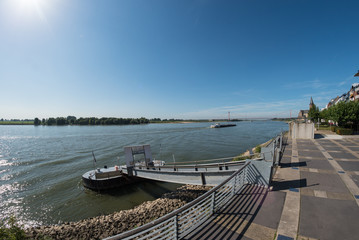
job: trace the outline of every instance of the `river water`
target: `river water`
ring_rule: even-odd
[[[231,157],[235,156],[253,147],[270,139],[288,127],[286,123],[273,121],[244,121],[237,123],[236,127],[213,129],[209,129],[210,123],[162,124],[156,124],[121,126],[14,126],[0,126],[0,219],[12,215],[16,217],[27,226],[42,224],[54,224],[65,221],[75,221],[133,207],[145,201],[152,200],[181,186],[177,184],[152,182],[143,182],[104,194],[100,194],[82,187],[81,174],[93,169],[92,150],[95,153],[98,167],[109,166],[124,164],[124,146],[150,144],[154,158],[172,162],[174,157],[176,162]]]

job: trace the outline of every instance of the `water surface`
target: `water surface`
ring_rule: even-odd
[[[124,146],[150,144],[154,158],[172,162],[174,157],[176,162],[185,161],[191,161],[235,156],[253,147],[270,139],[283,130],[287,130],[287,126],[284,122],[266,121],[238,122],[236,127],[213,129],[209,128],[210,123],[166,124],[156,124],[121,126],[0,126],[0,218],[15,215],[27,225],[42,224],[54,224],[60,221],[74,221],[133,207],[143,202],[157,198],[166,192],[176,189],[178,184],[152,182],[144,182],[105,194],[101,194],[82,188],[81,175],[85,172],[94,168],[91,151],[95,152],[98,167],[109,166],[124,164]]]

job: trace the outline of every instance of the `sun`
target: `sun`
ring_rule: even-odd
[[[22,17],[29,16],[33,15],[34,14],[38,16],[41,20],[46,22],[46,18],[44,13],[43,10],[44,5],[46,0],[11,0],[13,5],[17,11]]]
[[[17,6],[21,8],[28,9],[36,9],[39,5],[41,1],[42,0],[15,0]]]

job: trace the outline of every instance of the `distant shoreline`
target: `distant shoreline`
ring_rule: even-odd
[[[207,123],[220,122],[227,122],[229,121],[224,119],[220,119],[214,120],[216,119],[202,120],[173,120],[171,119],[169,120],[153,121],[149,120],[148,122],[136,123],[112,123],[108,124],[104,123],[98,124],[88,123],[84,124],[76,123],[55,124],[57,123],[47,124],[35,124],[35,120],[13,120],[15,121],[10,120],[0,121],[0,125],[10,125],[8,126],[15,125],[25,125],[46,126],[111,126],[111,125],[115,126],[132,125],[153,124],[173,124],[177,123],[181,124],[198,123],[209,122]],[[251,120],[244,120],[237,119],[233,120],[230,120],[230,122],[253,121]]]
[[[0,125],[34,125],[34,121],[0,121]]]

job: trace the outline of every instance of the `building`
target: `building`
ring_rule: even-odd
[[[350,89],[347,93],[342,94],[341,96],[337,96],[336,98],[331,99],[329,103],[327,104],[326,108],[328,108],[339,103],[340,102],[359,101],[359,83],[353,83]],[[359,71],[353,76],[355,77],[359,77]]]
[[[352,84],[352,86],[349,92],[349,97],[350,101],[359,101],[359,83],[356,83]]]
[[[315,106],[314,102],[312,98],[313,97],[311,97],[309,105],[309,110],[301,110],[299,111],[298,118],[300,120],[306,120],[308,117],[309,111],[311,108]]]
[[[298,115],[298,119],[303,119],[303,120],[308,118],[308,116],[309,110],[300,110]]]

